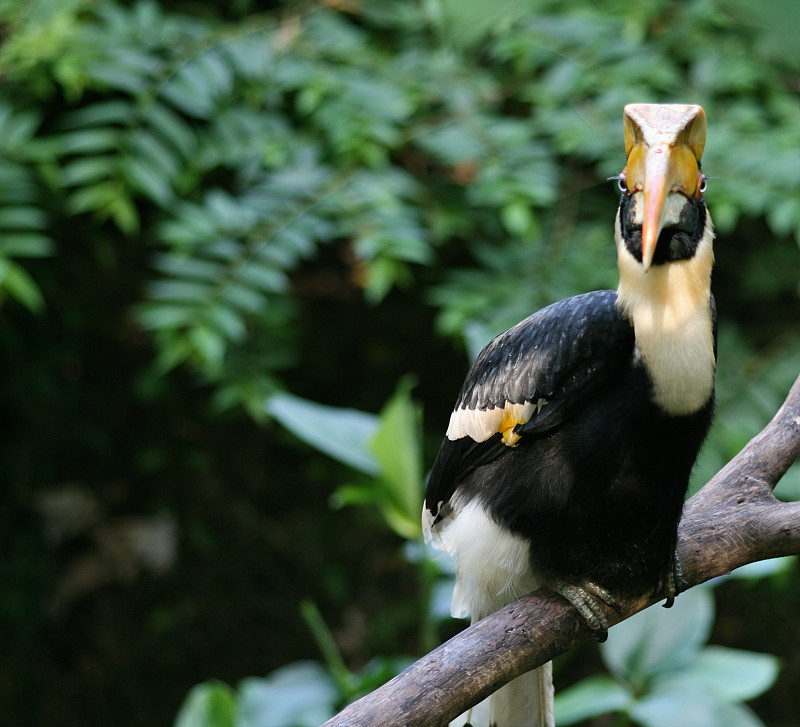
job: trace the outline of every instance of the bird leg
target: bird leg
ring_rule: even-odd
[[[674,605],[675,597],[686,588],[687,584],[680,561],[676,552],[673,556],[672,563],[659,587],[666,600],[662,606],[665,608],[670,608]]]
[[[573,584],[565,581],[557,580],[551,584],[552,588],[576,608],[593,632],[598,642],[603,643],[607,638],[607,632],[609,627],[608,620],[599,602],[601,601],[618,612],[622,611],[621,606],[614,596],[607,590],[593,581],[585,580],[578,584]]]

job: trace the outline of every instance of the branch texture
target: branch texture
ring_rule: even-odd
[[[549,661],[591,636],[591,631],[575,610],[560,597],[542,589],[517,600],[457,635],[380,688],[345,708],[322,727],[386,727],[443,725],[514,678]],[[687,502],[679,530],[678,553],[688,585],[693,586],[754,561],[800,553],[800,502],[779,502],[771,491],[800,454],[800,377],[770,423],[702,489]],[[651,595],[621,601],[621,613],[607,609],[607,618],[612,626],[662,598]]]

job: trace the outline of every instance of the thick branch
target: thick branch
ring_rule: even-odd
[[[798,377],[783,404],[773,418],[762,431],[758,434],[687,503],[686,513],[694,513],[744,498],[749,501],[770,500],[769,494],[790,467],[800,456],[800,377]]]
[[[449,640],[382,687],[354,703],[322,726],[340,727],[443,725],[518,675],[544,664],[592,635],[588,627],[565,600],[542,589],[516,601]],[[693,586],[753,561],[800,553],[800,502],[782,503],[775,499],[771,490],[800,454],[800,377],[772,421],[698,493],[687,502],[679,530],[678,552],[687,582]],[[610,625],[621,621],[655,602],[658,598],[647,596],[623,601],[621,613],[607,611]]]

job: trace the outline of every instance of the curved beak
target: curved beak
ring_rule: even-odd
[[[698,106],[651,104],[630,104],[625,107],[624,120],[627,161],[626,174],[628,188],[631,193],[643,192],[644,204],[642,227],[642,264],[646,272],[651,265],[660,233],[669,217],[667,213],[669,196],[675,192],[689,199],[697,197],[700,177],[700,162],[705,144],[706,122],[704,110]]]

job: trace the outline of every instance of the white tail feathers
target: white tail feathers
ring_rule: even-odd
[[[459,618],[470,616],[473,623],[501,608],[511,601],[537,588],[540,583],[531,567],[529,545],[524,539],[499,526],[488,514],[478,500],[461,505],[457,501],[453,515],[433,527],[433,543],[455,557],[457,573],[452,605],[453,616]],[[451,727],[554,727],[552,665],[548,663],[515,679],[450,723]]]
[[[554,694],[552,676],[552,663],[550,662],[540,668],[522,675],[503,687],[489,698],[491,724],[497,727],[554,727],[553,704]]]
[[[479,704],[450,723],[450,727],[513,727],[554,727],[553,700],[552,664],[548,663],[540,668],[522,675],[510,682]]]

